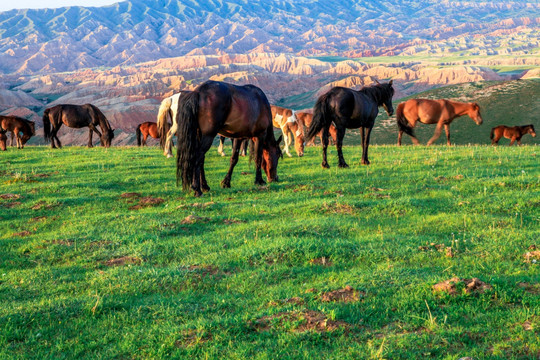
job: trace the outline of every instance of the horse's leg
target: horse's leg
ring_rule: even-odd
[[[256,168],[255,185],[265,185],[266,183],[262,177],[262,173],[261,169],[262,165],[262,156],[263,150],[262,146],[263,140],[261,137],[254,139],[254,150],[255,154]]]
[[[370,135],[372,128],[368,127],[368,128],[361,127],[362,141],[362,148],[363,146],[362,158],[361,163],[364,165],[369,165],[370,163],[368,159],[368,152],[370,137]]]
[[[204,177],[204,170],[203,170],[205,154],[210,148],[212,144],[214,137],[203,136],[201,140],[200,145],[197,151],[197,155],[195,159],[194,170],[191,187],[195,191],[194,196],[199,197],[202,195],[201,184],[201,178]]]
[[[514,135],[511,139],[509,146],[513,145],[516,140],[516,138]]]
[[[330,167],[327,161],[327,151],[329,139],[329,129],[325,127],[322,131],[323,132],[322,137],[323,156],[323,160],[321,166],[324,168],[328,168]]]
[[[14,133],[15,133],[16,140],[17,146],[18,149],[22,149],[22,140],[20,136],[20,133],[18,128],[15,128],[13,132]]]
[[[247,139],[243,139],[242,141],[241,139],[240,152],[240,156],[244,156],[243,157],[247,156],[247,151],[248,141]]]
[[[89,125],[89,133],[88,148],[92,148],[93,146],[92,142],[93,132],[92,128]]]
[[[288,126],[286,125],[282,127],[281,128],[283,134],[284,144],[285,146],[283,150],[289,157],[293,157],[292,156],[289,150],[289,142],[290,144],[289,138],[288,131],[289,133]]]
[[[518,145],[522,145],[521,140],[521,136],[519,136],[518,138],[517,136],[517,141]]]
[[[148,135],[148,133],[143,133],[142,146],[146,146],[147,145],[146,143]]]
[[[445,124],[444,126],[445,134],[446,132],[447,141],[447,145],[450,146],[451,146],[450,135],[449,124]]]
[[[224,145],[225,137],[223,136],[219,136],[219,145],[217,150],[218,152],[222,157],[226,155],[224,151]]]
[[[349,166],[345,161],[343,155],[342,148],[343,140],[345,133],[345,128],[343,127],[338,127],[337,130],[337,138],[336,145],[338,157],[338,167],[341,168],[348,168]],[[363,127],[362,129],[362,136],[363,134]]]
[[[434,134],[430,140],[427,143],[428,146],[431,145],[440,137],[443,125],[442,122],[438,122]]]
[[[88,126],[90,130],[89,135],[89,141],[88,146],[89,148],[93,147],[92,140],[92,133],[95,132],[96,132],[101,139],[102,135],[101,132],[99,132],[95,126],[92,123],[88,125]]]
[[[204,165],[205,158],[203,158],[203,162],[202,162],[200,179],[201,185],[201,190],[204,192],[208,192],[210,191],[210,187],[208,185],[205,174]]]
[[[229,188],[231,187],[230,183],[232,176],[233,171],[238,161],[239,154],[240,150],[240,144],[241,144],[243,140],[239,139],[233,139],[233,146],[232,153],[230,161],[230,166],[228,171],[221,183],[222,188]]]
[[[402,139],[403,131],[401,130],[399,130],[398,137],[398,141],[397,145],[400,146],[402,145]]]
[[[11,140],[10,144],[12,147],[16,146],[16,144],[15,131],[12,131],[11,134]]]

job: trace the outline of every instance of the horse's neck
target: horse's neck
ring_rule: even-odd
[[[471,107],[472,106],[468,103],[456,102],[452,101],[448,101],[452,106],[454,110],[454,115],[455,113],[456,117],[466,115],[468,114]]]

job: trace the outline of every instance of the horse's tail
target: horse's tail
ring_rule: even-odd
[[[177,118],[182,120],[178,121],[177,140],[177,184],[181,179],[183,189],[186,190],[192,181],[197,153],[199,148],[199,141],[198,137],[199,127],[198,117],[199,113],[199,94],[196,92],[192,92],[183,96],[182,100],[179,105]]]
[[[50,141],[51,137],[51,125],[50,121],[49,116],[50,109],[46,109],[44,112],[43,118],[42,118],[44,129],[44,137],[47,142]]]
[[[414,132],[413,128],[409,123],[405,116],[404,115],[404,110],[405,104],[404,102],[399,104],[396,110],[396,118],[398,127],[400,131],[402,131],[411,136],[414,136]]]
[[[166,116],[170,113],[172,102],[171,98],[165,98],[161,103],[158,114],[157,121],[157,129],[160,139],[160,145],[161,149],[165,148],[166,139],[169,128],[169,123]]]
[[[490,134],[490,139],[494,139],[494,136],[495,128],[492,128]]]
[[[308,129],[307,135],[305,139],[307,143],[313,138],[324,128],[328,129],[332,123],[333,117],[329,107],[328,100],[330,95],[331,94],[327,93],[319,97],[314,107],[313,115],[313,119]]]
[[[142,134],[140,128],[141,128],[141,124],[139,124],[136,129],[137,145],[140,147],[142,144],[142,139],[141,141]]]

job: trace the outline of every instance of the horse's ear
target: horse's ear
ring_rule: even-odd
[[[393,83],[393,79],[389,81],[389,82],[390,87]]]

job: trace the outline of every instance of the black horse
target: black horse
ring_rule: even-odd
[[[339,167],[344,168],[349,167],[343,158],[342,147],[345,129],[361,128],[362,145],[363,149],[362,158],[362,164],[369,165],[368,150],[370,134],[377,115],[379,106],[383,106],[390,117],[393,113],[392,99],[394,92],[392,79],[389,83],[382,84],[378,83],[369,87],[365,87],[358,91],[341,87],[335,87],[318,98],[314,108],[313,121],[309,127],[306,141],[308,142],[323,129],[323,159],[322,166],[328,169],[327,153],[329,129],[332,124],[336,126],[337,134],[336,146],[339,160]]]
[[[234,139],[232,156],[229,170],[221,184],[225,188],[229,188],[233,169],[237,162],[241,139],[251,138],[253,147],[250,156],[255,158],[256,170],[255,184],[266,184],[262,177],[261,168],[265,171],[268,181],[278,181],[277,168],[278,160],[282,155],[279,146],[280,138],[276,141],[273,131],[272,118],[269,102],[261,89],[253,85],[238,86],[222,82],[208,81],[199,86],[195,91],[184,94],[179,99],[177,140],[177,182],[181,181],[185,190],[191,183],[191,187],[195,192],[195,196],[201,196],[203,191],[209,191],[204,172],[204,165],[205,155],[211,146],[214,138],[218,134]]]
[[[55,141],[61,149],[62,145],[57,136],[58,131],[62,125],[62,123],[71,128],[78,128],[89,127],[89,136],[88,147],[93,147],[92,140],[92,135],[95,131],[100,137],[101,145],[105,147],[110,147],[112,139],[114,138],[114,132],[104,114],[95,106],[91,104],[80,105],[62,104],[45,110],[43,117],[44,135],[46,140],[51,140],[51,147],[56,149]],[[97,130],[98,124],[103,133]]]

